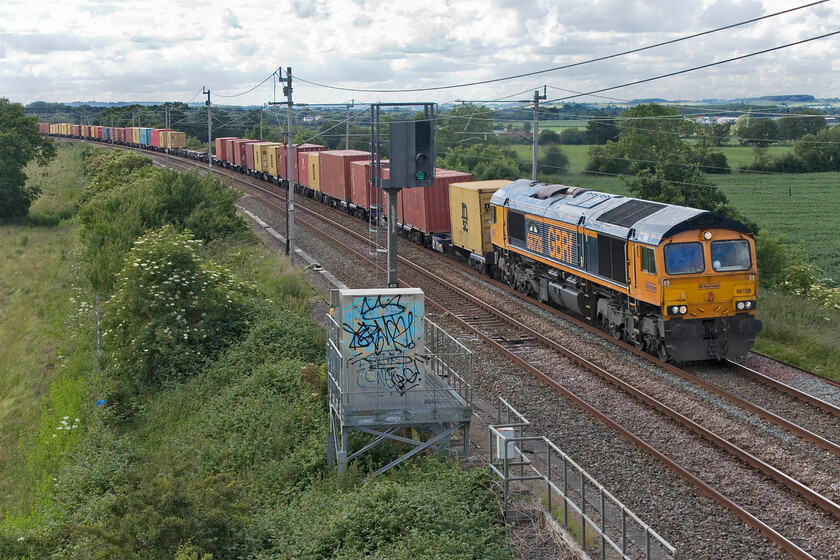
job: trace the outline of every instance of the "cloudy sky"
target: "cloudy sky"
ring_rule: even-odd
[[[585,61],[682,37],[807,4],[808,0],[365,0],[115,1],[93,0],[3,0],[0,9],[0,95],[25,104],[34,101],[200,101],[203,85],[212,91],[214,103],[257,105],[275,99],[273,79],[243,96],[278,68],[293,68],[295,101],[314,103],[425,101],[524,99],[546,84],[550,100],[633,82],[787,44],[840,30],[840,0],[834,0],[748,25],[630,55],[533,76],[482,85],[411,93],[348,91],[306,84],[302,80],[353,90],[399,90],[445,86],[496,79]],[[674,77],[573,99],[590,102],[658,97],[688,100],[805,93],[820,97],[840,97],[840,34],[774,52]]]

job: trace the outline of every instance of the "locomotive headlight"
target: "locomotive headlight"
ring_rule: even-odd
[[[743,303],[746,309],[751,309],[752,307],[752,303],[751,301],[747,301]]]
[[[704,231],[703,234],[703,238],[706,240],[710,240],[712,237],[712,232],[708,231]]]
[[[741,301],[737,302],[736,306],[738,310],[743,310],[745,307],[745,302]]]
[[[679,307],[679,311],[681,314],[685,314],[687,311],[687,307],[683,305]]]

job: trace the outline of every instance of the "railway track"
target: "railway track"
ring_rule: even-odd
[[[656,364],[692,387],[716,395],[750,415],[737,429],[755,422],[771,422],[797,437],[796,447],[782,450],[789,458],[761,457],[696,421],[696,408],[706,406],[707,400],[684,400],[673,390],[670,395],[654,394],[673,382],[662,383],[653,375],[643,375],[627,380],[624,372],[616,373],[557,341],[568,334],[549,326],[536,329],[500,309],[493,296],[481,298],[450,281],[435,276],[431,266],[418,267],[403,259],[401,266],[412,269],[411,279],[427,292],[427,303],[435,305],[447,316],[519,365],[663,462],[701,491],[729,509],[795,558],[836,557],[840,552],[819,539],[820,534],[840,534],[840,509],[836,502],[840,488],[832,487],[830,481],[836,478],[838,449],[836,435],[823,436],[789,422],[783,418],[669,364]],[[376,265],[368,256],[368,238],[361,233],[324,217],[324,208],[320,206],[306,219],[305,201],[298,201],[298,221],[323,238],[354,253],[357,260]],[[704,455],[699,465],[721,464],[727,472],[722,483],[699,466],[697,459],[681,465],[680,448],[702,449]],[[820,411],[836,428],[838,412],[830,403],[818,403],[804,394],[794,393],[791,400]],[[785,474],[798,462],[821,475],[801,483],[801,474]],[[757,494],[753,496],[732,495],[731,485],[745,491],[747,484],[733,482],[736,478],[755,486]],[[260,197],[283,197],[281,193],[267,189],[265,183],[246,179],[250,186],[264,191]],[[712,422],[719,431],[732,430],[732,420],[719,415]],[[630,345],[618,342],[619,346],[638,357],[651,361],[652,357],[640,353]],[[584,386],[577,381],[581,367],[593,374]],[[615,406],[616,388],[633,397]],[[817,529],[811,534],[803,534],[802,527],[814,527],[814,523],[823,524],[827,533]],[[661,433],[666,422],[671,435],[652,434],[650,427]],[[771,477],[776,482],[768,489],[763,477]],[[663,444],[663,440],[677,441],[676,449]],[[762,433],[760,447],[768,448],[766,436]],[[756,438],[744,431],[740,440]],[[810,487],[824,485],[823,494]],[[579,329],[589,326],[571,320]],[[769,501],[762,491],[777,497]],[[719,449],[725,449],[728,456],[721,457]],[[679,408],[688,408],[691,414],[685,414]],[[327,233],[325,224],[336,233]],[[263,204],[276,204],[265,198]],[[229,174],[214,169],[220,176]]]
[[[795,558],[813,558],[811,554],[795,543],[804,539],[797,528],[764,522],[760,518],[784,520],[793,502],[805,517],[820,518],[834,530],[840,531],[840,505],[765,459],[747,450],[727,436],[706,427],[639,386],[639,382],[629,382],[567,348],[554,337],[547,336],[499,310],[492,303],[467,292],[423,267],[402,259],[400,265],[411,270],[411,285],[422,288],[427,295],[427,303],[485,341],[517,364],[663,462],[707,495],[730,509],[746,523],[756,528]],[[685,447],[686,436],[694,448],[704,448],[709,454],[706,463],[728,463],[727,470],[744,479],[751,478],[760,493],[777,495],[774,504],[763,498],[746,499],[741,495],[728,495],[708,482],[696,468],[682,464],[677,449],[662,445],[662,439],[679,441],[678,447]],[[356,260],[376,264],[361,247],[367,247],[367,238],[317,213],[305,218],[299,207],[298,221],[331,243],[353,253]],[[675,435],[657,438],[659,443],[651,444],[645,431],[633,426],[639,418],[653,419],[660,429],[663,423],[658,414],[668,417]],[[773,420],[810,442],[815,442],[840,456],[840,449],[833,443],[801,429],[779,417]],[[578,366],[585,368],[607,383],[597,387],[583,387],[572,382]],[[618,413],[613,399],[616,386],[641,404],[625,402],[626,408]],[[833,473],[840,463],[829,460],[821,469],[822,482],[833,481]],[[794,468],[799,461],[814,467],[809,455],[814,450],[806,448],[785,466]],[[762,488],[761,478],[752,469],[773,479],[776,485],[774,489]],[[739,505],[750,501],[763,505],[760,512]],[[721,457],[716,448],[722,449],[737,461]],[[340,234],[330,234],[325,230],[325,222]],[[712,447],[700,442],[697,437],[706,440]],[[558,371],[571,371],[570,375],[558,374]]]

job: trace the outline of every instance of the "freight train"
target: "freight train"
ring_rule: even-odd
[[[574,312],[590,323],[665,360],[688,361],[731,358],[747,354],[763,324],[755,316],[758,281],[754,240],[748,228],[739,222],[708,211],[636,199],[569,186],[540,183],[527,180],[475,181],[471,174],[437,168],[433,187],[403,189],[398,196],[398,232],[416,243],[461,256],[476,270],[503,281],[525,294]],[[365,219],[387,220],[387,202],[373,185],[371,153],[353,150],[328,150],[325,146],[306,144],[294,147],[290,156],[284,144],[237,138],[217,138],[213,164],[277,184]],[[41,133],[131,145],[206,161],[208,154],[185,149],[184,133],[157,129],[41,125]],[[382,178],[388,179],[388,166],[382,169]],[[293,177],[287,177],[290,157]]]

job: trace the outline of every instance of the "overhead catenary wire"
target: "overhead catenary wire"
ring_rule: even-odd
[[[450,85],[419,88],[385,89],[374,89],[350,88],[314,82],[297,76],[296,80],[319,87],[343,91],[374,93],[406,93],[436,91],[481,85],[524,78],[599,62],[664,46],[681,42],[775,17],[828,2],[829,0],[820,0],[792,8],[709,30],[654,44],[604,56],[550,68],[504,77]]]

